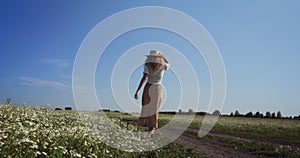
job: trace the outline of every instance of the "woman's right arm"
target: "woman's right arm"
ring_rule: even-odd
[[[137,89],[134,97],[136,98],[134,99],[138,99],[138,96],[141,88],[146,81],[148,77],[148,74],[147,73],[143,73],[143,76],[141,80]]]

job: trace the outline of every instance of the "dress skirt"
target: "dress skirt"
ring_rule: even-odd
[[[144,88],[142,98],[142,107],[141,114],[139,120],[139,125],[143,127],[148,127],[149,130],[156,129],[158,128],[158,117],[161,101],[162,103],[162,86],[159,84],[153,84],[147,83]]]

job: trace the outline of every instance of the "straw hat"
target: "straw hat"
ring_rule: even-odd
[[[144,55],[148,57],[151,56],[156,57],[160,57],[161,55],[159,50],[151,50],[149,55]]]

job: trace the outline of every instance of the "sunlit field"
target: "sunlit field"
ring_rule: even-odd
[[[177,141],[157,150],[143,152],[144,149],[131,145],[137,143],[147,143],[148,140],[138,137],[134,140],[130,140],[125,144],[118,145],[126,147],[127,151],[119,150],[102,143],[104,138],[116,141],[121,138],[121,134],[122,129],[132,131],[144,130],[136,126],[137,117],[126,113],[112,112],[105,113],[112,122],[119,126],[120,133],[109,134],[105,132],[95,134],[89,124],[84,123],[86,118],[80,118],[79,112],[73,111],[57,110],[52,110],[42,107],[30,107],[6,105],[0,105],[0,157],[210,157],[210,153],[201,153],[201,145],[192,147],[179,141]],[[197,133],[204,116],[196,116],[190,126],[185,132],[185,136],[195,136],[193,144],[197,141],[206,141],[209,148],[209,142],[215,143],[222,148],[225,147],[234,151],[238,151],[262,157],[299,157],[300,153],[299,149],[300,143],[300,120],[282,119],[248,118],[234,117],[219,117],[218,121],[210,133],[203,138],[198,138]],[[169,122],[175,115],[164,114],[160,114],[159,121],[160,128]],[[111,127],[104,123],[108,121],[104,119],[100,122],[97,127],[103,129],[100,131],[109,131]],[[91,112],[87,115],[97,115],[101,112]],[[131,146],[137,150],[141,152],[131,152]]]
[[[103,137],[110,137],[110,135],[104,134],[96,135],[79,120],[78,112],[74,111],[60,111],[50,110],[42,107],[40,108],[33,108],[18,106],[4,105],[0,105],[0,157],[29,157],[27,158],[36,157],[98,157],[201,157],[190,149],[183,148],[182,146],[175,144],[171,144],[155,151],[141,152],[127,152],[115,149],[99,141]],[[118,134],[117,133],[112,136],[112,139],[117,139]],[[101,128],[109,129],[111,127],[103,125]],[[119,119],[115,119],[119,123]],[[125,146],[130,144],[122,144]]]
[[[210,133],[205,137],[218,143],[221,142],[221,145],[253,154],[258,156],[267,157],[300,157],[300,120],[292,119],[257,118],[233,117],[220,116],[217,122]],[[198,132],[201,126],[204,116],[196,115],[193,120],[189,127],[185,132],[189,134],[198,135]],[[160,114],[159,121],[159,126],[161,127],[170,122],[174,115],[168,114]],[[133,122],[138,118],[128,115],[123,115],[122,118],[126,120],[130,120]],[[109,115],[112,117],[120,117],[120,114],[110,113]]]

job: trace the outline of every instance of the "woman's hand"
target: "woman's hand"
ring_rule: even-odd
[[[134,96],[135,99],[138,99],[139,92],[137,91]]]

